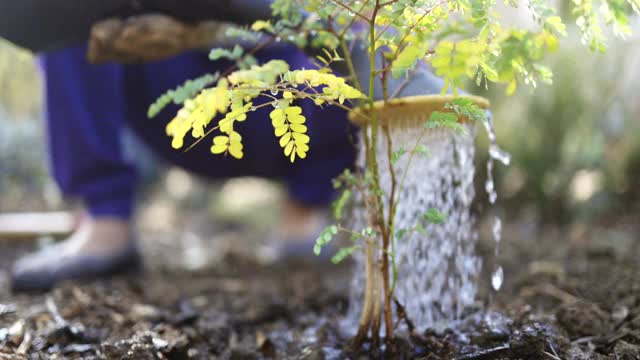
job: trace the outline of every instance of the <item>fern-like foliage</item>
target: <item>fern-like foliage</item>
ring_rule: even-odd
[[[172,103],[179,105],[183,103],[188,99],[196,95],[199,91],[215,82],[219,76],[218,74],[206,74],[195,79],[186,80],[182,85],[174,89],[169,90],[158,98],[149,106],[147,114],[148,118],[153,118],[167,106]]]

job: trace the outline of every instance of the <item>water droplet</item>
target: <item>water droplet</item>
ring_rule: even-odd
[[[510,163],[511,159],[511,155],[507,152],[503,150],[496,144],[491,144],[489,149],[489,153],[490,157],[501,162],[503,165],[508,166]]]
[[[503,283],[504,277],[503,267],[499,266],[498,267],[494,272],[492,275],[491,281],[492,287],[495,291],[499,291],[501,288]]]
[[[495,204],[495,203],[497,199],[497,194],[495,190],[494,185],[493,179],[487,179],[485,183],[485,190],[488,195],[490,204]]]
[[[505,166],[509,165],[511,157],[510,154],[503,150],[498,146],[496,136],[493,125],[492,118],[490,114],[488,114],[486,121],[483,122],[485,127],[490,144],[489,151],[490,158],[497,160],[504,164]]]
[[[502,222],[500,218],[496,216],[494,220],[494,223],[492,228],[492,232],[494,240],[498,243],[501,241],[502,237]]]
[[[250,107],[249,111],[254,112],[252,111],[256,111],[257,108],[255,106],[251,106],[253,107]]]
[[[278,90],[276,89],[272,89],[271,88],[270,93],[275,96],[278,95]]]
[[[279,103],[280,102],[276,101],[271,104],[273,107],[273,108],[277,108],[275,109],[279,108]]]

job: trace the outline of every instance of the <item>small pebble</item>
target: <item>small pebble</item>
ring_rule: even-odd
[[[17,321],[9,328],[8,333],[8,339],[12,344],[16,345],[20,345],[24,336],[26,324],[25,325],[25,320],[21,319]]]
[[[610,318],[609,314],[605,312],[596,304],[584,301],[577,302],[563,305],[558,308],[556,315],[559,324],[573,337],[594,336],[606,333],[610,327]]]
[[[635,360],[640,359],[640,348],[638,345],[634,345],[621,340],[616,343],[614,349],[614,353],[617,360]]]

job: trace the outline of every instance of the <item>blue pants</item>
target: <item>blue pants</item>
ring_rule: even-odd
[[[306,117],[311,139],[308,157],[291,164],[283,154],[268,117],[269,107],[250,113],[247,121],[235,124],[242,136],[245,147],[243,160],[210,154],[211,138],[205,139],[188,152],[171,149],[171,140],[165,133],[165,125],[175,114],[177,107],[166,108],[157,118],[147,119],[146,112],[148,107],[159,95],[188,79],[199,76],[207,72],[224,71],[230,64],[223,62],[211,63],[203,53],[190,53],[169,60],[140,65],[108,65],[94,66],[86,63],[86,48],[80,47],[47,54],[42,57],[46,87],[46,103],[51,167],[54,178],[65,195],[77,197],[84,201],[91,215],[129,218],[133,212],[136,181],[136,169],[124,156],[121,139],[124,127],[130,127],[146,145],[162,158],[196,174],[211,178],[226,178],[240,176],[258,176],[283,180],[288,187],[291,197],[310,206],[326,205],[331,199],[333,192],[331,180],[344,169],[353,165],[355,153],[354,129],[349,125],[344,111],[334,107],[319,108],[308,102],[301,102]],[[293,68],[312,67],[305,55],[297,49],[280,47],[261,51],[257,57],[263,61],[276,58],[287,60]]]

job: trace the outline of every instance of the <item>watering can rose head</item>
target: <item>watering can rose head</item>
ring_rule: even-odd
[[[380,125],[387,125],[391,127],[414,128],[427,127],[425,128],[447,127],[458,128],[462,123],[486,120],[490,104],[488,100],[482,97],[468,95],[457,97],[453,95],[419,95],[393,99],[387,102],[377,101],[372,105],[378,116]],[[369,124],[370,106],[361,106],[349,112],[349,120],[360,127]]]
[[[349,113],[349,120],[359,126],[372,125],[370,119],[373,111],[376,115],[376,125],[389,125],[393,127],[419,127],[424,126],[428,128],[443,127],[451,127],[461,130],[460,123],[478,120],[484,120],[488,117],[489,100],[481,97],[469,95],[450,85],[450,81],[442,79],[429,71],[424,63],[417,63],[411,73],[404,74],[397,71],[393,67],[385,67],[384,57],[385,47],[379,48],[373,53],[367,52],[367,48],[355,46],[350,55],[354,64],[355,76],[362,88],[371,90],[367,95],[377,101],[372,104],[368,103],[355,108]],[[384,71],[384,81],[377,81],[378,76],[371,78],[370,73]]]

